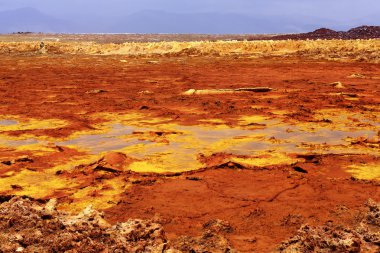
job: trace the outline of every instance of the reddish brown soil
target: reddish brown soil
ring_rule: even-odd
[[[170,240],[182,235],[198,236],[202,230],[202,226],[212,219],[220,219],[229,222],[234,230],[226,237],[231,240],[233,247],[245,252],[266,252],[275,249],[280,242],[292,236],[302,224],[320,225],[330,221],[347,226],[356,226],[360,223],[359,211],[370,195],[378,197],[380,193],[379,183],[352,181],[348,175],[337,178],[330,178],[330,172],[322,176],[315,172],[319,166],[315,166],[308,174],[297,173],[291,168],[278,168],[251,170],[224,168],[195,173],[190,176],[184,176],[177,179],[164,179],[152,184],[136,186],[123,197],[123,201],[106,212],[106,218],[114,222],[124,220],[128,217],[150,219],[155,216],[164,226]]]
[[[272,115],[273,110],[286,110],[285,120],[297,119],[300,123],[313,121],[314,110],[328,108],[344,109],[350,112],[363,112],[372,110],[370,106],[380,106],[380,65],[362,62],[346,63],[307,60],[300,58],[277,58],[253,59],[241,57],[178,57],[151,59],[129,58],[122,56],[77,56],[73,55],[21,56],[4,56],[0,62],[0,114],[42,119],[56,118],[70,121],[70,126],[52,130],[29,130],[11,132],[7,134],[16,136],[25,133],[55,137],[65,137],[79,130],[90,130],[95,122],[87,116],[99,112],[118,112],[125,113],[138,111],[154,116],[164,116],[175,122],[188,125],[196,124],[196,120],[213,118],[222,119],[232,126],[240,116],[253,114]],[[379,157],[366,155],[326,155],[317,158],[317,162],[306,161],[296,165],[276,166],[255,169],[242,167],[236,164],[218,165],[196,172],[173,176],[141,175],[142,179],[123,194],[122,199],[117,205],[105,211],[106,219],[112,222],[122,222],[132,218],[158,218],[171,240],[181,235],[199,235],[202,231],[202,225],[212,219],[226,220],[234,229],[227,236],[237,250],[249,252],[267,252],[273,250],[282,241],[292,236],[303,223],[321,225],[328,221],[344,225],[354,225],[360,221],[357,215],[369,197],[380,202],[380,190],[378,181],[355,180],[343,169],[346,165],[363,162],[378,162]],[[274,88],[274,92],[196,96],[184,96],[179,94],[189,89],[239,88],[254,86],[268,86]],[[27,154],[34,159],[33,168],[42,169],[47,168],[56,161],[79,155],[77,151],[58,147],[56,156],[35,158],[32,153],[15,153],[6,149],[0,149],[2,160]],[[341,92],[329,83],[341,81],[346,87],[341,95],[332,96],[328,93]],[[367,77],[354,79],[347,77],[357,72]],[[309,173],[297,172],[295,167],[300,167]],[[344,99],[352,96],[359,97],[357,101]],[[87,92],[101,89],[105,92]],[[260,105],[265,109],[251,108]],[[151,60],[159,60],[154,65]],[[121,174],[127,178],[131,175]]]
[[[165,116],[184,124],[193,124],[196,119],[220,118],[234,125],[234,119],[241,116],[267,112],[262,109],[251,108],[254,106],[262,106],[273,109],[288,110],[287,118],[308,121],[313,115],[314,110],[326,108],[343,108],[353,112],[365,111],[364,105],[378,105],[380,98],[379,80],[378,76],[380,69],[379,64],[322,62],[300,59],[253,59],[230,57],[184,57],[158,58],[160,64],[152,64],[149,59],[136,59],[119,56],[60,56],[3,56],[0,65],[0,90],[2,98],[0,114],[46,119],[53,118],[68,120],[72,125],[61,129],[33,131],[36,135],[40,134],[58,137],[66,136],[74,131],[91,129],[91,122],[85,114],[104,112],[118,112],[139,111],[157,116]],[[253,86],[267,86],[277,89],[270,93],[229,94],[191,97],[179,94],[191,88],[200,89],[252,87]],[[342,81],[347,88],[343,90],[336,89],[329,83]],[[369,78],[361,79],[348,78],[354,73],[359,73]],[[353,101],[344,99],[353,94],[359,96],[361,100]],[[96,89],[106,91],[97,94],[85,93]],[[343,93],[332,97],[328,93]],[[120,59],[126,59],[128,63],[121,63]],[[16,131],[14,135],[22,134]]]

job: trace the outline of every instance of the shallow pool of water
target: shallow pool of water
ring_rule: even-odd
[[[131,135],[135,129],[135,127],[123,125],[118,123],[110,126],[108,131],[104,133],[92,134],[82,134],[77,137],[63,141],[56,142],[57,145],[62,146],[73,146],[80,149],[87,151],[92,154],[96,154],[108,151],[118,150],[141,143],[145,144],[146,142],[133,139],[129,140],[124,139],[120,137]]]
[[[1,120],[0,118],[0,128],[1,130],[1,126],[10,126],[17,125],[18,123],[18,121],[14,120],[9,120],[5,119]]]
[[[163,123],[157,119],[157,123],[144,124],[144,120],[134,122],[122,121],[112,123],[99,127],[99,131],[78,133],[64,140],[53,141],[56,146],[68,146],[95,155],[101,154],[105,152],[118,151],[145,162],[145,166],[158,167],[162,170],[172,171],[196,169],[202,166],[198,160],[199,154],[210,155],[223,152],[235,155],[255,156],[265,153],[277,152],[285,154],[294,153],[306,153],[310,152],[325,153],[341,152],[354,154],[368,152],[352,146],[346,139],[349,137],[353,138],[364,136],[371,138],[377,133],[371,130],[343,131],[320,127],[308,132],[304,128],[268,119],[259,121],[262,127],[258,128],[250,128],[246,125],[239,127],[229,127],[223,124],[215,125],[207,124],[191,126],[186,126],[170,123]],[[42,141],[35,138],[10,138],[0,135],[0,146],[6,146],[17,147],[29,145],[47,145],[47,141]],[[8,121],[4,123],[10,124],[15,122]],[[323,147],[318,149],[318,145]]]

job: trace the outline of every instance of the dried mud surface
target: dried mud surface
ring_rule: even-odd
[[[267,52],[258,56],[247,53],[205,54],[189,49],[179,53],[147,55],[116,54],[64,53],[67,47],[58,52],[32,53],[6,52],[1,55],[0,72],[0,191],[3,201],[2,208],[18,208],[20,200],[32,206],[41,204],[18,199],[9,200],[13,196],[26,196],[44,203],[52,199],[58,200],[54,215],[67,217],[54,220],[53,226],[60,226],[62,219],[70,219],[90,205],[102,212],[108,227],[95,231],[91,222],[80,229],[88,237],[107,230],[122,242],[117,226],[132,219],[157,226],[164,235],[138,245],[125,244],[121,247],[146,247],[158,244],[172,250],[201,252],[208,251],[270,252],[291,246],[301,253],[306,245],[302,238],[328,237],[335,230],[344,238],[351,236],[364,245],[357,229],[363,221],[368,199],[380,202],[380,135],[380,66],[372,59],[379,59],[376,40],[357,42],[355,47],[342,53],[331,43],[325,58],[320,58],[311,43],[308,50],[291,54]],[[183,95],[189,89],[204,90],[238,89],[251,87],[271,87],[267,92],[246,92]],[[105,247],[111,238],[95,235],[94,247]],[[44,209],[32,207],[28,212],[37,213],[44,224]],[[25,244],[17,244],[9,241],[10,249],[27,248]],[[370,247],[375,248],[379,242],[372,238]],[[310,237],[303,235],[312,230]]]

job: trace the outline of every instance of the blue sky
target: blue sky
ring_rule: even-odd
[[[112,30],[119,23],[119,30],[125,22],[129,23],[143,20],[135,17],[145,11],[155,12],[159,16],[174,14],[187,14],[186,22],[179,19],[179,23],[183,22],[183,32],[202,30],[202,28],[191,27],[191,20],[199,17],[190,15],[201,13],[205,14],[210,13],[210,22],[212,22],[212,15],[225,15],[226,22],[230,19],[236,20],[241,16],[247,22],[251,22],[253,26],[258,18],[263,21],[268,21],[274,23],[266,28],[256,30],[260,31],[277,32],[282,30],[274,27],[284,24],[283,32],[292,31],[296,32],[315,27],[327,26],[334,29],[347,29],[351,27],[364,24],[373,25],[380,25],[380,0],[374,0],[181,0],[51,0],[0,0],[0,12],[29,7],[33,8],[54,18],[67,21],[84,30],[104,32],[108,29]],[[153,31],[156,20],[149,16],[146,25]],[[236,31],[255,30],[248,27]],[[164,30],[164,21],[157,30]],[[226,32],[230,32],[234,30],[232,25]],[[137,29],[147,29],[140,24]],[[126,19],[130,15],[134,15],[134,19]],[[169,17],[166,22],[170,22],[174,17]],[[243,24],[243,22],[236,22],[236,26]],[[212,34],[213,26],[208,28]],[[131,25],[127,28],[133,30]],[[148,17],[145,12],[144,18]],[[258,24],[263,26],[263,22]],[[223,29],[219,27],[218,31]]]

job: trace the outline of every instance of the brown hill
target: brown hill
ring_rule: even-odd
[[[362,26],[355,28],[351,29],[346,33],[348,37],[349,37],[352,39],[368,38],[380,38],[380,26]]]
[[[290,39],[299,40],[312,39],[310,40],[321,39],[369,39],[380,38],[380,26],[361,26],[349,30],[345,32],[346,31],[336,31],[329,29],[325,28],[321,28],[309,33],[291,34],[287,34],[283,35],[275,36],[271,39],[277,40]]]

